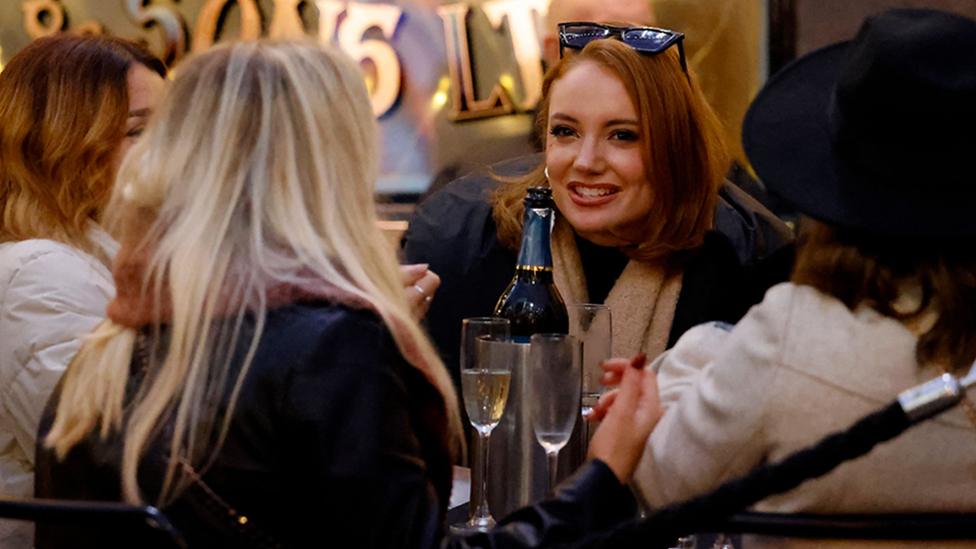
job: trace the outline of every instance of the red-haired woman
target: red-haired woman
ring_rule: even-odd
[[[32,494],[35,437],[41,412],[54,386],[80,346],[79,336],[86,334],[104,318],[106,305],[115,293],[109,263],[117,247],[114,241],[99,225],[99,219],[109,197],[115,173],[127,147],[139,136],[164,84],[165,67],[158,59],[131,43],[113,38],[60,35],[36,40],[15,55],[0,74],[0,204],[0,440],[0,494],[23,496]]]
[[[405,240],[405,253],[409,261],[427,263],[443,280],[427,316],[431,334],[449,365],[455,365],[462,317],[488,314],[512,275],[522,230],[522,199],[530,186],[550,186],[559,215],[552,236],[555,281],[566,303],[606,303],[620,321],[613,324],[613,353],[630,356],[642,351],[653,357],[672,344],[686,329],[706,320],[736,321],[769,285],[750,271],[792,238],[786,226],[757,203],[723,179],[729,163],[721,138],[719,123],[705,101],[694,76],[687,73],[679,33],[662,29],[609,27],[591,23],[563,25],[560,34],[565,56],[546,74],[538,117],[539,133],[546,135],[544,154],[497,166],[496,173],[504,176],[502,186],[479,174],[446,186],[419,207]]]

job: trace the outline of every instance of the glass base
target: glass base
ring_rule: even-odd
[[[490,515],[486,517],[479,517],[473,518],[468,521],[462,523],[458,523],[450,525],[449,529],[452,534],[468,534],[478,532],[486,532],[495,526],[496,522]]]

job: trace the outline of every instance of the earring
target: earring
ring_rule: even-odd
[[[548,166],[547,165],[544,169],[544,177],[545,177],[547,184],[549,181]]]

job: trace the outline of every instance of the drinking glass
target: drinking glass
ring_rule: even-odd
[[[568,310],[570,324],[569,332],[579,340],[582,348],[582,385],[581,410],[584,421],[598,401],[604,390],[600,382],[603,373],[600,364],[611,357],[612,341],[612,319],[610,307],[602,304],[581,303],[570,306]],[[589,440],[588,424],[584,422],[584,446]]]
[[[466,318],[462,322],[460,361],[463,403],[471,424],[477,432],[476,446],[479,462],[472,472],[469,521],[451,526],[451,532],[461,533],[489,530],[495,523],[487,504],[487,468],[490,434],[501,419],[507,400],[512,368],[517,348],[510,340],[510,325],[509,320],[491,317]],[[476,498],[477,506],[471,507]]]
[[[577,337],[565,334],[534,334],[530,340],[528,378],[529,394],[533,395],[530,404],[533,429],[537,440],[546,452],[548,459],[550,492],[554,488],[557,480],[558,454],[570,439],[580,409],[581,381],[580,347]]]

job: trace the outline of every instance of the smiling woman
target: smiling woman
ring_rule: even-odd
[[[503,243],[514,244],[521,231],[520,197],[530,185],[551,184],[556,204],[575,234],[598,246],[619,248],[630,257],[660,262],[674,252],[699,246],[712,223],[715,205],[728,161],[720,135],[720,125],[694,82],[683,73],[676,47],[657,55],[641,54],[619,40],[598,40],[561,60],[546,77],[538,122],[548,135],[543,166],[501,188],[494,200],[494,214]]]
[[[545,136],[545,153],[493,166],[491,178],[479,173],[451,184],[420,205],[405,238],[405,253],[409,261],[429,263],[443,280],[426,318],[432,334],[448,363],[454,363],[461,318],[488,314],[514,268],[515,254],[522,236],[523,200],[529,187],[550,186],[558,213],[551,240],[554,278],[563,300],[569,303],[604,303],[613,310],[612,347],[616,356],[632,356],[640,351],[656,357],[690,327],[711,320],[734,322],[774,283],[788,275],[790,232],[781,221],[723,178],[729,162],[721,136],[721,126],[703,98],[696,74],[687,72],[683,62],[682,33],[648,27],[624,27],[578,22],[560,25],[563,57],[545,76],[537,119],[538,133]]]
[[[652,207],[653,193],[647,177],[641,144],[647,141],[642,138],[637,112],[622,82],[609,70],[594,62],[583,62],[553,84],[550,96],[549,140],[547,149],[546,172],[553,190],[553,196],[560,210],[579,235],[594,243],[605,246],[624,246],[643,240],[642,228]]]
[[[617,39],[593,40],[585,33],[563,44],[567,55],[546,75],[537,123],[547,136],[543,161],[524,176],[507,179],[494,195],[492,216],[498,225],[498,237],[504,246],[514,247],[521,235],[521,198],[530,186],[549,185],[561,216],[553,232],[554,275],[561,292],[572,302],[599,302],[609,304],[617,317],[628,321],[614,323],[614,354],[627,355],[643,351],[654,357],[691,323],[715,319],[734,321],[763,288],[748,289],[738,283],[745,278],[738,262],[721,259],[731,248],[717,236],[716,215],[723,215],[719,196],[728,159],[721,137],[721,126],[706,103],[693,75],[686,74],[680,47],[681,33],[649,28],[645,31],[669,38],[659,52],[653,44],[637,43],[625,32]],[[615,27],[593,26],[612,35]],[[756,258],[751,254],[741,254],[746,263]]]

